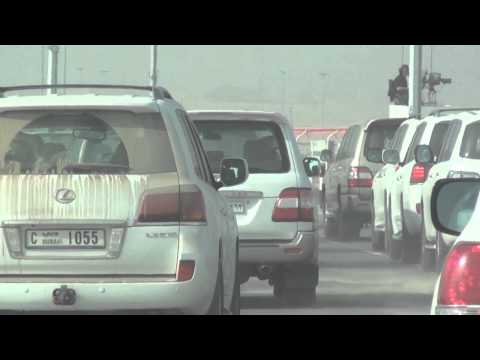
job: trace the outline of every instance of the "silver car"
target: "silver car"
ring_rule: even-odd
[[[247,165],[240,159],[225,159],[222,164],[223,184],[213,178],[195,128],[189,121],[183,108],[166,91],[159,88],[154,91],[155,97],[122,95],[59,95],[7,97],[0,99],[0,198],[0,247],[0,311],[55,311],[157,311],[171,313],[204,314],[239,313],[239,283],[237,279],[238,247],[238,233],[234,215],[225,199],[216,191],[223,185],[240,183],[248,177]],[[26,88],[8,88],[0,92],[17,91]],[[136,91],[150,88],[126,87]]]
[[[241,283],[245,282],[251,277],[257,277],[261,280],[268,280],[274,287],[274,294],[282,300],[292,304],[314,302],[318,276],[318,216],[320,207],[319,192],[313,189],[309,180],[309,175],[319,176],[320,164],[317,158],[303,158],[298,148],[293,131],[287,119],[277,113],[236,111],[190,111],[189,115],[197,127],[214,173],[219,173],[222,158],[238,157],[246,159],[249,169],[249,178],[245,183],[221,191],[228,200],[236,215],[240,236],[240,255]]]

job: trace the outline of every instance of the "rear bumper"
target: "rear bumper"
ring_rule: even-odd
[[[188,282],[164,281],[152,279],[145,281],[129,282],[129,280],[113,282],[105,282],[99,278],[86,281],[80,281],[72,279],[54,279],[58,282],[37,282],[33,279],[10,279],[0,282],[0,311],[7,313],[11,311],[16,312],[101,312],[158,311],[162,313],[203,314],[207,311],[212,301],[214,284],[207,284],[196,271],[194,278]],[[54,305],[52,295],[54,290],[64,285],[76,291],[76,302],[72,305]]]
[[[316,263],[318,260],[318,237],[315,232],[305,232],[298,232],[296,237],[292,241],[258,240],[252,240],[244,241],[240,240],[239,245],[240,246],[239,259],[240,263],[245,264],[267,264],[286,263],[303,262]]]

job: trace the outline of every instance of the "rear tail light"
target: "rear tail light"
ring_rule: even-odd
[[[305,188],[287,188],[281,192],[277,201],[276,202],[272,216],[272,221],[277,222],[291,222],[302,221],[309,222],[313,221],[313,202],[311,189]]]
[[[410,180],[410,184],[417,184],[424,183],[427,177],[429,168],[428,168],[423,164],[415,164],[413,168],[412,169]]]
[[[22,253],[22,246],[21,242],[19,229],[15,227],[5,227],[4,230],[4,236],[5,236],[10,253],[14,256],[20,256]]]
[[[370,188],[372,185],[373,177],[371,171],[366,167],[351,167],[350,170],[348,180],[348,188]]]
[[[480,243],[458,243],[452,250],[447,257],[445,263],[440,282],[440,286],[438,300],[439,305],[455,306],[470,305],[480,305]]]
[[[206,222],[206,214],[203,196],[200,190],[194,185],[182,185],[180,188],[176,187],[165,188],[155,192],[146,193],[143,197],[137,219],[140,223],[163,222]]]
[[[182,282],[187,281],[192,279],[194,274],[195,268],[195,261],[191,260],[181,260],[179,264],[179,266],[177,274],[177,280],[178,282]]]

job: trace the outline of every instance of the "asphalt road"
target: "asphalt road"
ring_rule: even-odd
[[[263,314],[282,315],[328,315],[399,315],[404,314],[408,315],[429,314],[436,274],[430,273],[425,273],[416,265],[406,265],[393,262],[381,253],[372,252],[368,240],[364,237],[357,241],[348,243],[331,241],[323,238],[320,244],[320,253],[319,284],[317,288],[317,302],[313,306],[305,308],[288,308],[281,305],[273,296],[273,288],[269,286],[267,282],[252,278],[246,283],[242,285],[241,294],[242,315],[259,315]],[[368,231],[362,231],[362,236],[368,236]]]

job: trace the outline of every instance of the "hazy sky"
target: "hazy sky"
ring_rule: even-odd
[[[293,119],[295,126],[343,126],[365,121],[371,118],[386,116],[388,112],[388,79],[395,77],[402,60],[402,46],[368,45],[265,46],[255,45],[159,45],[159,84],[166,87],[187,109],[238,109],[283,111]],[[66,82],[74,82],[147,84],[149,67],[149,45],[67,45]],[[437,96],[441,103],[456,106],[473,106],[480,105],[477,94],[480,78],[480,46],[452,45],[434,45],[433,50],[433,70],[453,79],[453,84],[444,87]],[[0,49],[1,85],[40,83],[42,78],[41,65],[41,45],[2,45]],[[430,70],[431,46],[424,46],[424,68]],[[64,47],[62,47],[60,73],[60,83],[64,78]],[[325,93],[325,118],[322,120],[321,101]],[[404,62],[408,62],[408,46],[404,46]]]

